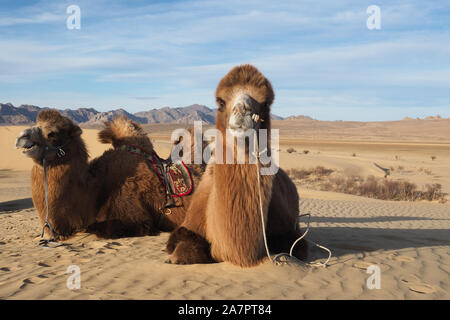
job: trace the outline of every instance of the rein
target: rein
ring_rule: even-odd
[[[310,227],[310,221],[311,215],[310,213],[304,214],[298,216],[298,223],[300,223],[300,218],[304,216],[308,216],[308,218],[306,230],[299,238],[295,240],[290,249],[290,253],[279,253],[274,256],[274,258],[271,257],[268,245],[264,217],[264,212],[262,202],[261,188],[260,175],[260,167],[259,163],[260,155],[265,153],[267,150],[259,151],[259,146],[257,134],[255,129],[254,134],[254,155],[256,158],[257,180],[258,188],[259,204],[262,226],[263,238],[267,256],[272,263],[276,265],[280,265],[289,261],[282,261],[280,257],[287,257],[292,259],[299,260],[293,255],[293,251],[296,244],[306,236],[309,231]],[[328,252],[328,257],[325,262],[311,263],[307,265],[321,267],[326,267],[332,255],[331,251],[327,248],[316,243],[310,240],[307,240],[316,246]],[[256,113],[252,117],[255,122],[262,121]]]
[[[55,147],[46,145],[44,151],[43,160],[42,162],[44,174],[44,188],[45,192],[46,214],[45,222],[41,234],[41,238],[43,238],[46,228],[48,228],[50,232],[50,237],[47,239],[41,239],[39,242],[39,247],[49,247],[49,243],[56,246],[61,246],[62,244],[56,241],[57,236],[58,236],[49,220],[49,212],[48,191],[47,168],[47,163],[46,156],[47,152],[56,150],[56,155],[60,158],[66,155],[65,151],[62,148],[66,145]]]

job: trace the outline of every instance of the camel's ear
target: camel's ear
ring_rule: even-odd
[[[73,137],[77,137],[81,135],[82,133],[82,129],[77,125],[73,124],[72,129],[71,127],[70,135]]]

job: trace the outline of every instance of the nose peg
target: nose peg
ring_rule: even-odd
[[[233,114],[242,113],[244,113],[245,107],[243,102],[240,101],[236,103],[233,107]]]

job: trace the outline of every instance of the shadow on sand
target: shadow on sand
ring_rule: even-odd
[[[440,246],[450,246],[450,229],[410,229],[378,228],[356,227],[337,227],[312,227],[308,233],[307,238],[330,249],[334,257],[339,257],[348,254],[362,253],[363,254],[380,250],[387,251],[394,250],[413,249],[425,247]],[[323,257],[324,253],[314,247],[311,253],[311,259],[317,259]],[[411,220],[415,217],[403,217],[407,220]],[[415,218],[419,220],[424,218]]]
[[[20,199],[9,201],[4,202],[0,202],[0,213],[6,213],[8,212],[21,210],[33,208],[34,206],[31,198],[23,198],[25,199]]]

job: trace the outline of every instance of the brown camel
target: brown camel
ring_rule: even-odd
[[[237,147],[234,147],[234,164],[226,164],[212,163],[208,165],[186,214],[184,223],[172,233],[167,244],[167,252],[172,255],[167,262],[182,264],[207,263],[225,261],[244,267],[255,266],[265,259],[265,250],[261,218],[259,208],[258,181],[256,164],[250,162],[247,154],[245,164],[236,164]],[[233,68],[220,82],[216,91],[216,100],[219,107],[216,120],[216,127],[223,135],[223,155],[230,146],[227,142],[226,129],[230,130],[234,137],[238,137],[250,129],[267,129],[270,142],[270,109],[274,96],[271,84],[256,68],[250,65],[243,65]],[[273,175],[261,175],[262,204],[269,249],[272,253],[289,252],[290,246],[301,234],[297,227],[297,222],[299,211],[299,199],[296,187],[284,171],[280,169]],[[306,260],[308,248],[306,241],[300,240],[293,253],[299,259]],[[247,139],[246,149],[250,148]],[[260,120],[255,124],[255,117]]]
[[[45,156],[47,167],[49,211],[49,220],[54,229],[58,239],[64,239],[79,231],[85,231],[95,233],[102,237],[111,238],[126,236],[154,235],[161,231],[170,231],[182,223],[190,196],[183,197],[185,204],[168,210],[165,208],[166,200],[165,188],[152,163],[143,155],[130,152],[121,146],[132,146],[149,155],[153,154],[153,144],[140,126],[125,117],[118,117],[112,122],[105,123],[105,127],[99,134],[99,140],[104,143],[112,143],[114,148],[107,151],[101,156],[89,162],[87,149],[81,135],[81,128],[55,110],[43,110],[38,115],[36,125],[22,132],[16,140],[16,147],[22,149],[23,153],[34,160],[31,177],[33,201],[43,226],[45,222],[46,210],[43,163]],[[199,181],[202,170],[194,170],[193,179]]]

